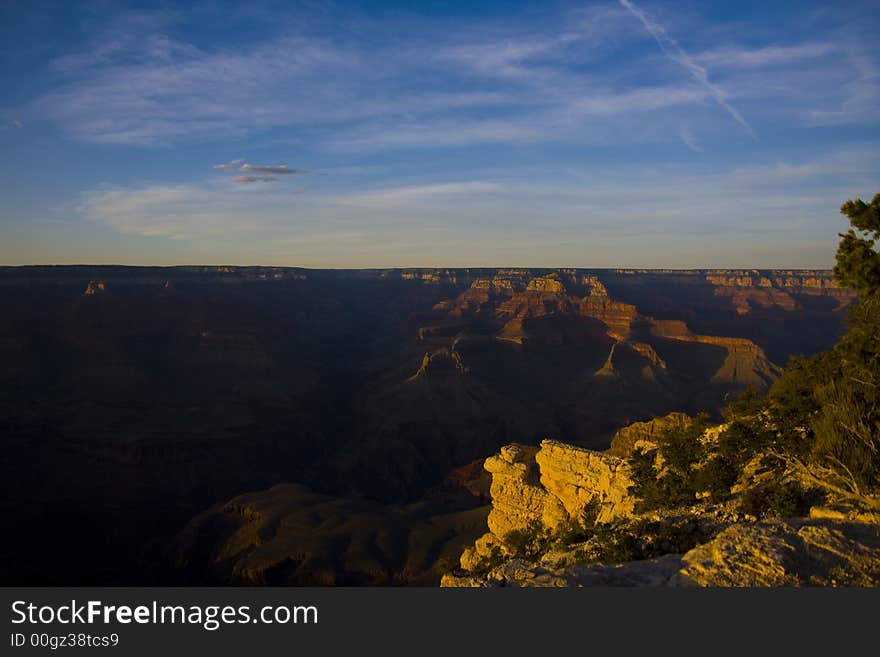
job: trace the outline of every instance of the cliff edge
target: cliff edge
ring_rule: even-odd
[[[880,513],[859,511],[857,507],[814,505],[801,514],[789,517],[757,517],[741,510],[748,495],[773,495],[751,468],[729,489],[738,497],[713,505],[708,494],[696,493],[694,501],[675,509],[641,511],[634,483],[636,462],[625,457],[637,449],[640,456],[648,455],[662,472],[664,465],[653,439],[665,429],[685,427],[688,416],[674,414],[648,423],[638,423],[619,432],[611,452],[599,452],[545,439],[539,447],[511,444],[485,460],[484,468],[491,474],[491,508],[487,521],[488,531],[462,552],[459,567],[442,576],[441,587],[524,586],[880,586]],[[725,427],[708,427],[697,439],[701,442],[717,442]]]

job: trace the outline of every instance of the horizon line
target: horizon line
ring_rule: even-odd
[[[31,263],[14,265],[0,264],[0,269],[17,269],[47,267],[55,267],[84,268],[89,267],[124,268],[179,269],[200,267],[207,268],[217,268],[230,267],[242,269],[292,269],[314,271],[387,271],[410,270],[483,270],[506,269],[541,270],[595,270],[618,271],[629,270],[652,271],[709,271],[713,270],[744,271],[833,271],[833,267],[786,266],[704,266],[686,267],[652,266],[600,266],[596,267],[567,265],[552,266],[492,265],[466,266],[423,265],[409,266],[371,266],[349,267],[321,267],[290,265],[242,264],[213,263],[153,264],[87,263]]]

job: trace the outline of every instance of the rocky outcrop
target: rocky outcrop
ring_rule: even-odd
[[[518,294],[499,304],[496,314],[500,319],[509,317],[519,319],[537,318],[557,314],[569,314],[572,308],[571,301],[567,296],[560,280],[553,278],[535,279],[530,281],[525,292]]]
[[[440,586],[453,587],[537,587],[604,586],[677,587],[868,586],[880,586],[880,526],[875,523],[832,520],[804,519],[735,524],[725,530],[712,540],[681,555],[670,554],[654,559],[616,564],[592,563],[557,568],[523,559],[511,559],[481,575],[444,575]]]
[[[469,371],[460,354],[453,344],[450,348],[437,350],[433,352],[425,353],[418,369],[409,379],[411,381],[427,376],[430,372],[453,372],[459,375],[465,375]]]
[[[461,283],[468,283],[471,279],[471,273],[467,270],[433,269],[412,269],[400,271],[400,278],[404,280],[417,280],[429,285],[455,285]]]
[[[528,284],[526,288],[526,292],[539,292],[551,294],[563,294],[567,291],[558,274],[551,274],[547,276],[533,278]]]
[[[569,517],[562,502],[543,487],[540,482],[540,476],[535,459],[537,448],[513,444],[503,447],[499,453],[486,459],[484,467],[493,476],[490,491],[492,506],[487,522],[490,531],[501,543],[510,531],[526,529],[530,523],[536,521],[547,527],[556,528]]]
[[[770,289],[738,289],[722,287],[714,289],[715,295],[721,297],[729,297],[738,315],[748,315],[754,308],[766,309],[778,307],[787,312],[796,311],[800,306],[790,295],[783,291]]]
[[[736,524],[721,532],[715,539],[688,552],[681,559],[680,579],[684,583],[706,586],[766,587],[771,586],[880,586],[880,526],[874,523],[838,521],[823,519],[805,519],[749,524]]]
[[[445,574],[441,581],[441,587],[563,587],[596,586],[683,587],[739,587],[844,586],[869,587],[880,586],[880,525],[877,518],[848,519],[808,518],[733,524],[711,540],[680,555],[670,554],[658,558],[614,564],[604,563],[585,563],[556,568],[544,562],[536,562],[520,558],[507,560],[481,575]]]
[[[623,460],[609,455],[546,439],[539,448],[514,444],[503,447],[499,453],[486,459],[484,467],[492,476],[490,491],[492,505],[487,521],[489,532],[478,539],[473,547],[465,549],[461,557],[461,566],[470,569],[497,550],[504,554],[507,550],[506,541],[511,532],[524,532],[537,525],[553,531],[580,519],[588,505],[594,505],[600,521],[605,522],[630,515],[633,510],[634,499],[627,494],[632,482],[628,467]]]
[[[638,319],[637,309],[634,305],[616,301],[602,294],[588,296],[577,300],[576,305],[577,311],[580,316],[598,320],[604,323],[608,328],[624,337],[628,337],[635,321]]]
[[[598,503],[599,509],[597,519],[600,523],[632,515],[635,500],[627,491],[633,484],[628,466],[625,461],[613,456],[551,440],[544,440],[534,458],[539,468],[541,485],[564,506],[569,518],[578,518],[588,504]]]
[[[106,285],[104,280],[91,280],[88,284],[84,292],[83,291],[84,296],[93,296],[102,293],[106,291]]]
[[[737,314],[746,315],[756,309],[765,309],[777,307],[787,312],[799,310],[801,306],[793,295],[826,296],[836,299],[838,303],[836,311],[846,307],[855,299],[855,294],[850,291],[840,288],[830,272],[814,270],[793,271],[729,270],[718,270],[705,273],[705,280],[715,286],[715,295],[719,297],[729,297]]]
[[[758,389],[765,389],[782,374],[783,370],[769,360],[763,350],[749,339],[694,334],[683,321],[676,320],[660,320],[650,319],[651,333],[655,336],[683,342],[691,342],[716,346],[724,348],[727,352],[725,360],[712,377],[712,382],[752,387]]]
[[[613,359],[615,349],[619,343],[615,342],[612,346],[607,358],[602,367],[595,372],[595,376],[600,377],[616,378],[617,374],[614,368]]]
[[[581,280],[581,284],[588,288],[588,296],[595,297],[608,297],[609,295],[605,286],[595,275],[584,275]]]
[[[577,565],[564,568],[556,568],[522,559],[512,559],[494,568],[484,575],[473,576],[445,574],[441,580],[441,587],[458,588],[518,587],[525,588],[607,586],[648,587],[672,586],[680,583],[679,573],[682,558],[678,555],[667,555],[656,559],[616,564],[591,564]]]
[[[851,506],[813,507],[808,517],[758,519],[742,512],[736,504],[694,505],[636,514],[630,466],[623,458],[545,439],[538,448],[510,444],[486,461],[485,468],[492,475],[491,508],[487,521],[489,530],[461,553],[460,568],[444,575],[440,585],[453,587],[682,586],[725,587],[824,586],[880,586],[880,513]],[[674,412],[665,417],[632,425],[616,434],[612,451],[625,456],[638,444],[650,445],[659,433],[671,427],[688,425],[690,417]],[[699,440],[714,442],[725,425],[708,428]],[[621,547],[623,537],[631,547],[627,550],[608,550],[609,546]],[[760,490],[753,481],[749,490]]]
[[[665,416],[642,422],[636,422],[619,429],[612,438],[610,447],[607,451],[608,454],[622,458],[629,457],[637,446],[646,449],[656,447],[657,436],[670,429],[687,426],[692,420],[686,413],[674,412]]]

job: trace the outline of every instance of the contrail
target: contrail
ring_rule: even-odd
[[[641,22],[646,30],[655,40],[662,51],[668,58],[684,67],[712,96],[719,105],[723,108],[741,125],[745,128],[754,139],[758,139],[757,135],[753,129],[740,113],[725,100],[723,91],[709,80],[706,70],[685,53],[675,40],[671,38],[663,27],[650,19],[644,12],[629,0],[619,0],[620,4]]]

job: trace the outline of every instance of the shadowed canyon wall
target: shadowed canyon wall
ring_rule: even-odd
[[[835,286],[828,272],[462,269],[326,271],[251,267],[0,267],[0,434],[4,438],[0,503],[9,529],[0,574],[4,583],[168,583],[177,577],[168,557],[169,541],[192,519],[212,508],[227,509],[225,523],[242,509],[266,506],[250,498],[228,507],[229,499],[270,487],[279,507],[309,534],[310,519],[297,515],[310,506],[343,516],[387,517],[396,508],[408,519],[389,530],[378,566],[346,563],[335,538],[310,544],[302,564],[267,566],[269,581],[280,572],[296,572],[295,581],[343,582],[426,581],[430,560],[454,550],[436,527],[474,525],[468,513],[484,513],[485,496],[476,482],[482,473],[450,479],[450,474],[514,441],[529,446],[551,437],[588,448],[604,449],[619,426],[676,411],[715,409],[739,389],[769,385],[791,353],[811,353],[834,344],[853,296]],[[206,537],[191,537],[192,554],[211,554],[211,529],[201,522]],[[213,570],[188,566],[186,581],[216,581]],[[414,540],[431,554],[415,562],[401,555]],[[339,532],[349,538],[371,523],[355,523]]]

